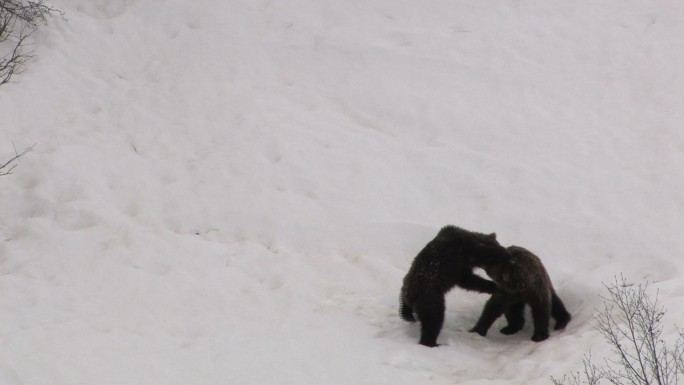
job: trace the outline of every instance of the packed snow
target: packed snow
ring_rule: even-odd
[[[52,0],[66,18],[55,17],[30,38],[35,57],[9,84],[0,87],[0,162],[35,143],[9,176],[0,177],[0,385],[264,384],[550,384],[550,377],[579,369],[585,352],[600,359],[610,352],[594,323],[606,282],[621,274],[633,283],[650,282],[667,310],[665,336],[674,338],[684,319],[684,236],[684,2],[500,0],[370,1],[262,0]],[[446,223],[481,232],[496,232],[501,244],[524,246],[540,256],[574,320],[541,344],[530,341],[531,321],[515,336],[500,335],[501,318],[485,338],[470,332],[488,296],[456,289],[448,294],[446,320],[436,349],[418,345],[419,326],[402,321],[397,314],[400,285],[415,255]]]

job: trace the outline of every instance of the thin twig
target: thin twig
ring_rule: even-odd
[[[17,152],[15,147],[15,155],[7,161],[4,164],[0,165],[0,176],[10,175],[14,169],[17,165],[12,163],[32,150],[35,146],[35,143],[24,150],[20,153]],[[6,170],[4,169],[9,168]]]

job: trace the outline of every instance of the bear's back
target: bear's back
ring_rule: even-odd
[[[467,260],[461,254],[461,250],[478,234],[453,226],[445,226],[438,233],[416,256],[404,280],[404,288],[409,296],[416,287],[420,291],[433,289],[445,292],[457,284],[463,273],[471,271],[472,267],[468,266]]]
[[[550,295],[551,285],[550,279],[539,257],[525,248],[517,246],[511,246],[507,248],[512,260],[510,265],[502,266],[498,265],[485,269],[488,275],[504,290],[516,293],[543,290],[545,293],[539,293],[546,295],[546,292]]]
[[[451,286],[462,268],[463,259],[458,255],[458,250],[451,241],[440,239],[434,239],[427,244],[415,258],[407,275],[406,280],[414,281],[410,283],[425,285],[437,285],[442,289],[446,289]]]

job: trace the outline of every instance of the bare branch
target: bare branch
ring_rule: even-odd
[[[12,163],[16,162],[15,161],[29,152],[35,147],[35,143],[24,150],[20,153],[17,152],[15,147],[15,155],[3,164],[0,165],[0,176],[10,175],[14,169],[17,165]]]
[[[28,0],[0,0],[0,85],[9,83],[14,74],[18,74],[26,63],[32,56],[30,51],[26,51],[27,39],[41,24],[45,24],[48,17],[56,13],[64,17],[64,13],[45,4],[45,0],[32,1]]]

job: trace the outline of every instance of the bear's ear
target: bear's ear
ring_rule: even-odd
[[[487,238],[491,240],[496,241],[496,233],[492,233],[488,235],[487,234]]]

